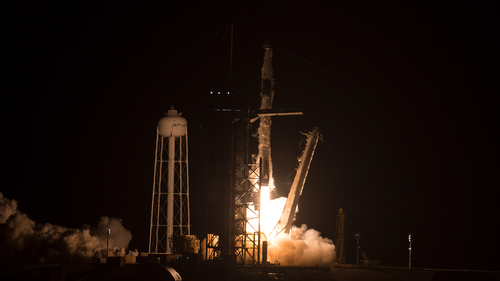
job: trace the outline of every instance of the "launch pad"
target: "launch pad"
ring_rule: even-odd
[[[148,253],[152,255],[169,255],[182,253],[197,254],[201,247],[202,257],[206,260],[224,259],[228,264],[251,265],[259,265],[268,263],[267,254],[274,254],[276,250],[268,252],[267,245],[272,245],[272,240],[281,235],[290,233],[300,197],[302,192],[318,140],[323,139],[315,126],[311,132],[304,134],[307,138],[305,148],[298,160],[297,172],[285,204],[278,210],[270,210],[270,190],[274,189],[273,167],[271,155],[271,131],[272,117],[304,114],[299,109],[274,109],[272,105],[274,94],[274,84],[272,62],[272,48],[268,45],[264,45],[264,57],[261,78],[261,104],[259,109],[250,109],[248,103],[239,103],[231,102],[231,109],[215,110],[228,118],[216,126],[227,126],[231,131],[230,173],[208,180],[210,187],[207,213],[215,216],[207,215],[207,228],[201,243],[197,238],[191,235],[189,188],[188,142],[187,121],[172,107],[159,122],[157,129],[156,152],[151,212],[149,247]],[[258,154],[251,153],[251,141],[252,134],[258,142]],[[329,247],[330,256],[334,256],[334,246]],[[275,221],[270,220],[272,214],[279,214]],[[252,125],[256,132],[251,133]],[[333,260],[327,261],[333,264]]]
[[[398,280],[411,281],[443,281],[460,280],[469,281],[482,280],[489,281],[500,280],[500,271],[494,271],[436,269],[417,269],[411,270],[400,268],[393,268],[389,267],[376,269],[354,268],[328,268],[306,267],[240,267],[231,269],[218,265],[203,265],[189,266],[188,264],[174,263],[170,266],[161,264],[140,263],[120,265],[114,264],[62,263],[64,264],[32,265],[28,264],[16,266],[0,266],[0,280],[87,280],[91,281],[112,280],[127,280],[131,281],[140,280],[176,280],[193,281],[202,280],[225,281],[259,281],[263,280],[326,281],[347,281],[351,280],[364,281],[394,281]]]

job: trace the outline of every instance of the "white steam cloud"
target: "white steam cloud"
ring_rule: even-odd
[[[307,229],[307,225],[302,225],[301,228],[292,227],[290,234],[283,233],[274,238],[268,248],[269,261],[272,262],[277,261],[284,266],[331,266],[335,263],[336,253],[335,247],[332,240],[321,237],[319,232],[313,229]]]
[[[110,218],[103,216],[98,223],[97,228],[92,228],[85,226],[81,229],[74,229],[48,224],[37,224],[27,216],[17,211],[17,202],[4,197],[0,191],[0,264],[13,263],[46,263],[90,261],[96,252],[106,248],[107,238],[107,229],[111,229],[110,244],[110,248],[117,254],[124,254],[132,237],[130,231],[125,229],[122,224],[120,219],[114,218]]]

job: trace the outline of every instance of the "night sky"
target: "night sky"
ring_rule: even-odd
[[[497,227],[500,210],[495,190],[499,187],[497,120],[498,69],[495,60],[500,17],[498,3],[491,1],[402,2],[306,1],[291,5],[283,3],[180,1],[174,6],[169,0],[145,4],[108,1],[93,3],[71,1],[64,3],[11,3],[3,8],[4,123],[7,142],[4,174],[8,178],[0,190],[6,198],[18,200],[19,209],[35,221],[78,228],[85,224],[96,224],[101,216],[119,217],[134,236],[129,248],[147,251],[157,122],[172,105],[182,113],[189,125],[192,233],[203,235],[207,156],[206,114],[209,92],[228,89],[230,58],[229,25],[234,24],[233,89],[249,96],[252,107],[258,107],[263,46],[267,42],[274,47],[275,108],[301,107],[306,115],[273,118],[272,150],[278,193],[284,195],[301,152],[304,136],[300,135],[318,125],[324,140],[318,144],[301,199],[296,224],[304,224],[321,232],[323,237],[334,238],[337,210],[342,207],[345,213],[345,244],[347,263],[355,263],[355,232],[361,232],[361,250],[371,259],[379,258],[382,265],[408,265],[408,234],[412,233],[412,265],[417,267],[442,268],[498,269],[500,232]]]

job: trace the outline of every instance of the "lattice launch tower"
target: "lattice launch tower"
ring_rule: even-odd
[[[336,249],[337,253],[336,264],[341,265],[346,263],[345,259],[344,240],[344,227],[345,213],[344,213],[342,208],[340,208],[337,215],[336,230],[335,241]]]

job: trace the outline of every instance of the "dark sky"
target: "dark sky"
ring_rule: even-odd
[[[72,1],[68,3],[10,4],[3,9],[4,98],[7,150],[5,161],[7,180],[0,190],[8,198],[17,200],[20,209],[38,223],[48,223],[77,228],[85,224],[95,224],[102,215],[122,218],[124,226],[133,233],[130,248],[147,251],[154,158],[156,124],[171,105],[175,106],[189,122],[190,165],[193,233],[202,234],[205,181],[206,139],[201,132],[209,91],[228,87],[230,43],[227,25],[234,25],[233,88],[249,95],[252,103],[258,104],[264,42],[274,46],[275,107],[302,107],[306,116],[274,118],[273,123],[273,157],[279,192],[286,193],[285,177],[293,174],[303,137],[300,133],[319,125],[324,141],[318,145],[300,203],[296,222],[318,230],[325,237],[334,238],[336,213],[341,207],[345,213],[347,262],[355,263],[354,233],[361,232],[361,251],[385,265],[407,265],[407,235],[413,233],[413,265],[422,267],[486,269],[497,269],[500,232],[496,226],[500,211],[495,189],[499,187],[497,121],[498,72],[494,58],[498,50],[499,8],[495,1],[443,2],[400,2],[308,1],[292,4],[191,1],[173,5],[168,0],[145,4],[110,1],[94,3]]]

